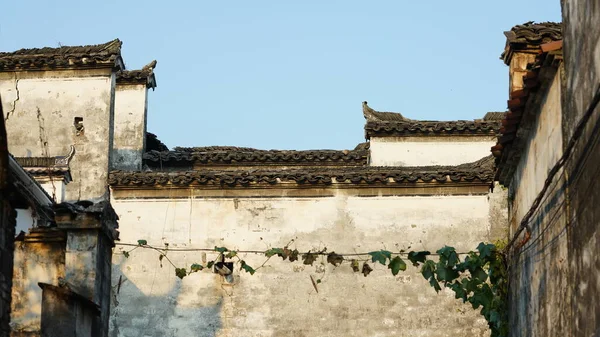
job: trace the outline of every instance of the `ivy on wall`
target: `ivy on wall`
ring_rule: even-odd
[[[224,275],[231,275],[231,271],[224,262],[226,261],[249,274],[253,275],[275,256],[289,262],[301,262],[305,265],[313,265],[319,256],[323,256],[328,263],[336,267],[347,262],[355,273],[361,273],[366,277],[373,271],[372,264],[385,265],[394,276],[407,269],[407,262],[420,269],[422,275],[436,292],[442,291],[442,287],[452,290],[456,298],[471,304],[474,309],[479,309],[481,314],[487,321],[491,331],[491,337],[508,337],[508,318],[507,297],[508,291],[506,254],[495,245],[480,243],[475,250],[464,254],[458,254],[453,247],[445,246],[434,253],[427,251],[393,252],[386,250],[373,251],[363,254],[338,254],[334,252],[328,252],[326,248],[321,250],[310,250],[301,254],[297,249],[290,249],[289,244],[281,248],[273,248],[263,251],[251,251],[231,250],[225,247],[214,247],[214,249],[196,249],[202,251],[214,251],[218,257],[204,264],[192,263],[189,268],[178,267],[166,256],[169,250],[168,243],[163,249],[148,245],[147,240],[138,240],[137,245],[125,244],[135,247],[127,251],[123,251],[124,257],[129,257],[131,252],[139,247],[158,251],[161,265],[164,259],[175,268],[175,275],[181,279],[191,274],[205,270],[213,270]],[[253,267],[240,257],[239,253],[252,253],[265,255],[265,261],[257,267]],[[316,291],[318,292],[318,284],[322,282],[322,278],[316,279],[310,277]]]

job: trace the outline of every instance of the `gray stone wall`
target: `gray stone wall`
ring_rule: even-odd
[[[575,134],[576,126],[587,111],[593,111],[572,156],[567,163],[568,180],[567,191],[569,202],[566,231],[569,238],[569,262],[572,290],[572,336],[600,336],[600,257],[599,251],[600,243],[600,187],[598,180],[600,162],[599,127],[600,109],[596,104],[600,82],[600,3],[596,0],[564,0],[562,4],[564,28],[564,50],[566,74],[565,93],[563,98],[564,124],[564,132],[569,137]]]

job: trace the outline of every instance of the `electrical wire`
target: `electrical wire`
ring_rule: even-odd
[[[506,248],[508,250],[516,243],[519,236],[525,229],[529,228],[529,224],[531,219],[543,200],[549,187],[552,183],[555,177],[564,166],[567,160],[572,154],[579,139],[582,135],[588,122],[592,116],[596,108],[600,101],[600,86],[598,86],[588,108],[575,128],[572,136],[562,155],[549,172],[542,188],[534,200],[529,210],[522,219],[518,228]],[[598,124],[599,120],[595,122]]]
[[[222,254],[213,248],[178,248],[168,247],[168,248],[149,245],[141,245],[138,243],[127,243],[117,242],[116,245],[120,246],[124,246],[146,248],[162,251],[197,252],[212,252],[218,254]],[[230,250],[240,254],[257,254],[264,255],[266,251],[256,250]],[[356,256],[368,256],[370,255],[369,251],[364,253],[335,253],[336,255],[349,257]],[[334,252],[320,251],[316,251],[312,252],[311,251],[307,252],[300,252],[297,254],[303,254],[322,255],[326,256]],[[401,252],[391,252],[391,254],[396,255],[408,255],[410,252],[399,251]],[[467,255],[471,252],[456,252],[457,255]],[[430,253],[429,256],[438,256],[441,254],[435,253]]]

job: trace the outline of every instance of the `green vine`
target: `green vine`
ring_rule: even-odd
[[[290,249],[287,245],[282,248],[271,248],[262,252],[251,251],[263,255],[267,258],[260,266],[253,268],[240,258],[237,251],[215,246],[213,251],[218,254],[216,259],[209,261],[204,265],[193,263],[189,269],[177,267],[167,256],[169,248],[167,243],[164,248],[149,246],[146,240],[138,240],[138,245],[123,253],[126,258],[137,248],[148,248],[158,252],[160,263],[165,259],[175,268],[175,275],[181,279],[188,275],[207,269],[216,271],[223,275],[230,275],[232,271],[224,271],[220,264],[226,260],[238,263],[239,269],[252,275],[266,264],[271,258],[276,256],[291,262],[301,260],[304,265],[313,265],[319,256],[326,256],[326,261],[336,267],[348,261],[353,271],[367,276],[374,270],[369,263],[379,263],[387,267],[394,276],[407,269],[407,264],[403,258],[404,256],[414,267],[420,267],[421,274],[438,293],[443,287],[453,290],[455,298],[471,304],[474,310],[480,308],[480,314],[486,319],[491,330],[491,337],[504,337],[508,335],[507,295],[508,291],[506,255],[495,245],[480,243],[475,250],[459,255],[453,247],[446,246],[438,250],[433,254],[428,251],[393,252],[385,250],[374,251],[364,254],[337,254],[333,251],[328,253],[326,248],[319,250],[302,253],[295,249]],[[318,292],[317,284],[321,283],[321,279],[314,280],[311,275],[311,280],[316,291]],[[363,255],[370,257],[362,260],[357,258],[347,259],[348,255],[355,257]],[[437,256],[436,260],[429,259],[430,256]],[[460,255],[465,255],[461,261]]]

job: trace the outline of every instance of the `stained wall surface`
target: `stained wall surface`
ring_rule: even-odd
[[[144,144],[146,129],[146,117],[147,89],[145,84],[118,84],[115,93],[115,117],[111,168],[126,170],[141,170],[142,166],[142,156],[144,149]]]
[[[569,206],[567,229],[569,240],[569,262],[572,288],[573,336],[600,336],[600,302],[596,300],[600,295],[600,256],[598,248],[600,244],[600,209],[596,205],[600,204],[600,189],[598,183],[598,172],[600,165],[600,110],[598,106],[600,79],[600,27],[597,23],[600,19],[600,4],[593,0],[562,0],[564,31],[564,50],[566,79],[563,103],[565,136],[570,137],[576,133],[578,124],[586,113],[591,112],[589,120],[581,131],[581,136],[567,165]]]
[[[511,267],[509,306],[511,336],[538,336],[553,335],[568,336],[570,329],[570,308],[571,299],[569,289],[568,242],[565,229],[566,221],[565,175],[562,170],[552,182],[545,197],[529,222],[531,240],[527,242],[511,256]],[[537,110],[537,118],[529,133],[529,137],[509,188],[509,229],[511,238],[543,187],[550,171],[562,154],[563,142],[561,116],[561,70],[558,70],[546,93],[539,93],[545,96]]]
[[[109,70],[94,70],[0,73],[0,94],[3,99],[2,103],[5,112],[9,151],[16,157],[44,157],[63,156],[69,153],[71,144],[75,146],[75,154],[70,164],[73,181],[65,188],[65,199],[69,201],[102,197],[107,192],[106,184],[109,162],[109,150],[112,146],[111,132],[113,121],[114,74]],[[80,129],[76,128],[76,118],[81,118]]]
[[[336,268],[319,258],[313,266],[283,261],[274,257],[252,276],[234,267],[233,283],[229,283],[221,276],[205,270],[179,280],[167,259],[160,261],[158,252],[146,249],[134,249],[127,259],[122,252],[133,249],[128,246],[117,246],[113,258],[113,305],[111,315],[111,336],[414,336],[489,336],[487,324],[471,307],[456,300],[450,291],[434,292],[414,266],[394,277],[386,266],[370,263],[374,270],[368,277],[353,272],[348,262]],[[302,251],[326,249],[340,253],[366,252],[381,249],[437,250],[447,244],[462,252],[473,249],[480,241],[493,241],[493,233],[501,233],[505,223],[489,219],[507,212],[502,202],[491,201],[488,194],[452,196],[393,196],[357,197],[341,191],[333,196],[320,196],[316,188],[311,198],[261,197],[259,191],[252,197],[194,197],[195,191],[189,190],[190,198],[126,198],[122,192],[112,203],[120,218],[121,243],[134,243],[143,238],[151,245],[191,251],[169,251],[167,256],[176,266],[189,268],[192,263],[204,264],[217,256],[210,252],[192,251],[198,248],[224,246],[231,249],[264,251],[270,247],[281,247],[291,242],[290,247]],[[240,257],[256,268],[264,262],[264,256],[242,253]],[[310,278],[323,280],[314,288]],[[161,192],[167,197],[170,193],[166,190]]]

